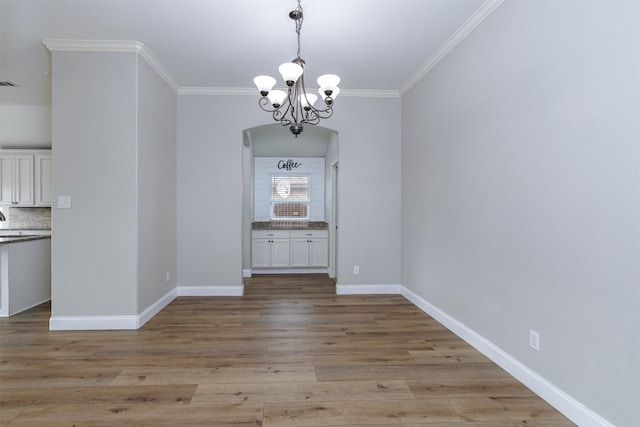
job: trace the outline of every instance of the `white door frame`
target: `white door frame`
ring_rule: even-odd
[[[338,245],[339,229],[338,222],[339,214],[338,191],[338,160],[331,165],[331,217],[329,225],[329,239],[330,243],[329,254],[329,269],[328,271],[329,277],[333,278],[337,280],[338,267]]]

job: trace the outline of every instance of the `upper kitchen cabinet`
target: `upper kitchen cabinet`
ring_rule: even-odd
[[[0,206],[51,206],[51,150],[3,150],[0,156]]]
[[[42,152],[35,154],[34,158],[35,162],[35,183],[34,187],[35,197],[35,205],[40,206],[51,206],[51,151],[46,152]]]

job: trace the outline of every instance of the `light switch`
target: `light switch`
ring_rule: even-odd
[[[57,207],[61,209],[70,209],[71,207],[71,196],[58,196],[58,200]]]

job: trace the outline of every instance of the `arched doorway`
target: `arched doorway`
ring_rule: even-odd
[[[243,277],[250,277],[255,268],[252,264],[251,235],[256,223],[272,220],[265,216],[266,209],[260,208],[259,203],[266,197],[255,193],[263,191],[262,186],[256,190],[256,158],[279,158],[282,165],[288,162],[303,163],[295,159],[322,159],[322,166],[322,173],[313,176],[311,181],[315,183],[309,220],[314,222],[325,222],[327,231],[329,231],[328,254],[328,266],[325,270],[336,279],[337,249],[337,211],[336,207],[338,183],[335,167],[338,161],[338,132],[319,126],[307,126],[302,134],[296,138],[284,127],[277,124],[269,124],[243,130],[243,157],[242,161],[243,189]],[[307,270],[299,268],[291,272],[306,272]],[[320,187],[316,184],[322,179]],[[321,188],[320,193],[316,188]],[[283,272],[281,268],[278,272]]]

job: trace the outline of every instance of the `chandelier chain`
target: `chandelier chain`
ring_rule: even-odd
[[[300,17],[295,20],[296,24],[297,42],[297,57],[300,58],[301,56],[301,43],[300,39],[301,29],[304,17],[303,13],[303,9],[301,5],[301,0],[298,0],[298,4],[296,9],[294,10],[299,11],[299,16]]]

